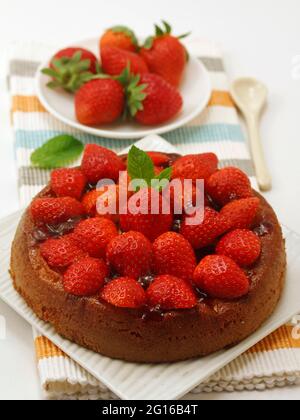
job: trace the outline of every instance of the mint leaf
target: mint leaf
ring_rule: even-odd
[[[138,179],[142,179],[146,181],[149,186],[153,178],[155,178],[154,165],[151,159],[146,152],[139,149],[133,145],[129,152],[128,157],[128,173],[131,179],[131,180]]]
[[[31,164],[42,169],[52,169],[61,167],[66,166],[71,163],[79,157],[82,152],[84,148],[83,144],[75,138],[69,135],[60,135],[49,140],[41,147],[37,149],[32,153],[31,158]]]
[[[152,182],[152,188],[153,188],[161,192],[162,191],[169,185],[169,182],[171,178],[172,172],[172,168],[170,167],[164,170],[159,174],[156,176]]]
[[[164,179],[168,180],[169,181],[170,181],[172,173],[172,168],[170,167],[165,169],[154,178],[160,181]]]
[[[128,173],[132,181],[136,179],[143,180],[148,184],[148,186],[156,189],[161,190],[161,186],[159,186],[159,182],[164,180],[168,182],[170,180],[172,173],[172,168],[167,168],[162,171],[159,175],[155,176],[154,164],[152,160],[147,153],[139,149],[133,145],[128,154],[128,168],[127,166]]]

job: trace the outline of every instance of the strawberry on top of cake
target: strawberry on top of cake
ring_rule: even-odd
[[[47,236],[39,245],[41,255],[52,270],[61,274],[65,293],[78,296],[94,296],[118,307],[127,308],[159,307],[163,310],[192,309],[204,296],[232,300],[240,298],[248,294],[252,278],[247,277],[247,269],[257,262],[261,253],[261,238],[253,231],[254,223],[261,201],[254,195],[247,175],[237,168],[218,169],[218,159],[213,153],[184,156],[174,160],[167,154],[153,152],[145,153],[134,147],[126,158],[119,157],[112,151],[97,145],[86,145],[81,167],[54,170],[51,176],[49,196],[34,199],[30,207],[30,213],[36,228],[43,229]],[[167,214],[163,213],[164,190],[151,188],[150,183],[152,174],[155,178],[168,180],[203,179],[205,186],[205,196],[202,221],[196,225],[189,223],[192,214],[175,214],[171,211]],[[148,187],[130,191],[126,189],[127,210],[122,212],[118,206],[115,214],[98,214],[97,201],[106,193],[96,190],[97,183],[104,178],[114,180],[117,188],[121,188],[120,182],[125,170],[129,183],[135,175],[134,169],[148,182]],[[148,212],[130,212],[130,203],[139,203],[146,199]],[[73,221],[71,230],[58,229],[59,233],[50,227]],[[151,214],[152,196],[158,196],[158,212]]]

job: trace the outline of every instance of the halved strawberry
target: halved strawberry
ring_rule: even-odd
[[[173,232],[167,232],[156,239],[153,245],[153,268],[155,273],[161,275],[166,274],[173,275],[188,281],[192,280],[194,271],[196,267],[196,258],[194,250],[188,241],[180,234]]]
[[[259,209],[260,201],[258,197],[252,197],[254,198],[249,198],[237,200],[231,202],[221,209],[220,215],[226,220],[230,229],[247,229],[251,228]]]
[[[194,184],[189,184],[183,179],[173,179],[172,182],[161,194],[166,198],[166,194],[170,194],[171,209],[174,210],[174,214],[183,214],[186,212],[191,210],[191,208],[195,207],[199,208],[202,205],[209,206],[209,201],[207,197],[203,191]]]
[[[74,199],[80,200],[81,197],[87,182],[86,178],[80,169],[72,168],[64,168],[60,169],[52,170],[51,177],[51,188],[56,195],[62,197],[66,196],[76,198]]]
[[[121,277],[113,280],[107,284],[104,288],[101,293],[101,298],[112,305],[123,308],[137,309],[145,305],[146,301],[146,295],[144,290],[142,286],[135,280],[131,278],[127,277]]]
[[[185,179],[192,179],[193,181],[200,180],[208,181],[209,177],[216,172],[218,167],[218,159],[216,155],[212,153],[206,153],[204,154],[187,155],[178,159],[172,166],[172,179],[178,178]]]
[[[222,299],[236,299],[246,295],[249,291],[250,284],[246,275],[233,260],[225,256],[213,255],[209,255],[202,260],[194,272],[194,282],[197,286],[211,297]]]
[[[155,278],[153,282],[146,291],[149,305],[153,307],[159,306],[160,308],[165,310],[184,309],[190,309],[197,305],[197,297],[191,285],[186,282],[182,279],[169,275],[162,275]]]
[[[142,234],[138,232],[128,232],[114,238],[108,245],[106,254],[107,260],[112,268],[119,274],[137,279],[142,276],[149,274],[151,269],[152,257],[152,246],[149,240]]]
[[[35,223],[40,224],[45,224],[54,225],[68,221],[69,219],[80,218],[84,213],[84,209],[81,203],[73,198],[69,197],[62,197],[56,198],[49,197],[45,198],[37,198],[32,201],[30,208],[30,212],[33,219]]]
[[[162,167],[166,165],[170,162],[170,157],[167,155],[163,153],[159,152],[147,152],[147,154],[151,159],[152,160],[154,165],[160,167]]]
[[[180,231],[181,235],[190,242],[194,249],[199,249],[213,244],[216,239],[223,234],[228,230],[228,224],[226,220],[215,210],[209,207],[205,207],[204,212],[204,219],[202,223],[198,224],[188,224],[194,216],[184,216],[181,226]]]
[[[103,193],[102,191],[98,191],[96,189],[89,191],[83,196],[82,200],[82,204],[84,208],[87,215],[91,217],[95,217],[97,214],[97,210],[96,208],[97,204],[97,200],[100,198]]]
[[[146,236],[150,241],[154,241],[157,237],[171,229],[173,221],[173,215],[169,213],[164,215],[163,210],[165,201],[159,192],[149,188],[145,189],[142,189],[131,197],[128,201],[127,208],[121,212],[126,214],[120,214],[120,227],[124,232],[133,231],[139,232]],[[151,207],[155,206],[157,202],[157,211],[153,212]]]
[[[74,239],[79,247],[89,253],[91,257],[100,258],[105,257],[106,251],[107,246],[112,239],[118,236],[118,232],[117,228],[113,222],[105,218],[91,218],[82,221],[75,227],[74,232]]]
[[[108,149],[95,144],[90,144],[85,147],[84,155],[82,161],[81,168],[90,183],[95,184],[102,179],[110,179],[116,181],[118,180],[120,171],[122,171],[126,169],[124,162],[112,151]]]
[[[108,218],[114,222],[117,223],[119,219],[118,212],[119,214],[119,189],[118,185],[111,185],[103,188],[103,190],[99,190],[95,189],[88,192],[83,196],[82,201],[83,206],[85,210],[86,214],[92,217],[104,217]]]
[[[66,292],[76,296],[88,296],[96,294],[100,289],[103,285],[106,278],[108,274],[108,269],[106,263],[101,259],[97,259],[89,257],[84,257],[71,265],[68,269],[64,275],[63,282],[64,288]]]
[[[220,170],[212,175],[207,182],[206,189],[207,192],[215,202],[223,206],[232,201],[237,199],[248,198],[253,196],[253,194],[250,181],[247,175],[239,169],[234,167],[229,167]]]
[[[48,265],[52,268],[62,269],[67,267],[77,260],[87,255],[85,252],[77,246],[71,235],[67,235],[60,238],[54,239],[49,239],[40,245],[40,251],[42,256],[46,261]]]
[[[217,254],[227,256],[233,259],[239,266],[246,267],[251,265],[255,263],[259,257],[261,253],[261,240],[256,234],[249,230],[243,229],[237,229],[225,235],[219,242],[216,249]]]

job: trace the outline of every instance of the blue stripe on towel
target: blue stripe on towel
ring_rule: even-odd
[[[183,127],[163,135],[164,138],[175,145],[202,142],[212,142],[223,141],[244,142],[244,136],[240,126],[232,124],[210,124],[197,127]],[[39,147],[47,140],[55,136],[63,134],[61,131],[52,131],[48,130],[42,131],[16,130],[16,148],[21,147],[31,149]],[[98,143],[108,147],[119,149],[129,146],[135,140],[123,140],[102,138],[79,132],[75,132],[74,136],[85,143]]]

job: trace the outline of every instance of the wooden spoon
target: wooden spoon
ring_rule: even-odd
[[[261,191],[269,191],[272,187],[272,182],[270,174],[268,170],[260,137],[259,128],[260,117],[267,101],[268,92],[266,86],[260,82],[252,78],[240,78],[233,83],[231,89],[231,94],[236,104],[244,116],[248,127],[250,146],[258,184]]]

